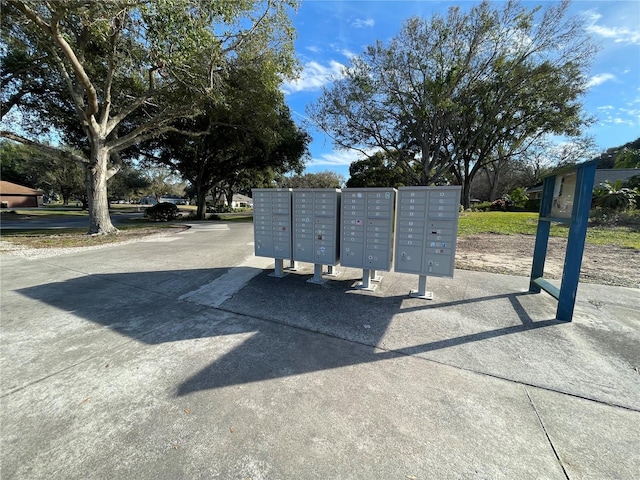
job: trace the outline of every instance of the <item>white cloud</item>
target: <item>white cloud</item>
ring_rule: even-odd
[[[608,81],[616,79],[615,75],[609,73],[605,73],[603,74],[599,74],[594,76],[590,78],[586,85],[586,88],[589,88],[597,86],[602,84]]]
[[[306,63],[298,79],[291,81],[285,82],[282,88],[285,94],[289,94],[304,91],[315,91],[319,90],[325,85],[333,81],[342,77],[345,66],[338,62],[331,60],[328,66],[321,65],[320,63],[313,61]]]
[[[357,55],[351,51],[347,49],[343,49],[339,51],[341,54],[350,59]]]
[[[640,28],[637,26],[631,28],[626,26],[612,27],[604,26],[596,24],[603,16],[594,11],[589,11],[584,14],[587,18],[588,25],[586,27],[587,32],[612,40],[617,43],[624,43],[636,45],[640,45]]]
[[[321,154],[320,157],[314,157],[308,162],[308,166],[326,166],[341,167],[348,166],[355,161],[364,159],[366,155],[362,152],[357,150],[335,150],[331,152]],[[380,149],[377,148],[365,150],[368,155],[372,155]]]
[[[373,27],[375,24],[375,20],[371,18],[363,19],[357,18],[359,19],[354,20],[351,25],[356,28],[358,28]]]
[[[605,106],[597,107],[598,110],[612,110],[615,108],[611,105],[607,105]]]

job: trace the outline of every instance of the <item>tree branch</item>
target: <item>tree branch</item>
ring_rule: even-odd
[[[82,164],[89,164],[88,160],[82,156],[72,152],[60,149],[31,140],[9,131],[0,130],[0,137],[9,139],[37,149],[46,154],[55,156],[59,158],[72,160]]]

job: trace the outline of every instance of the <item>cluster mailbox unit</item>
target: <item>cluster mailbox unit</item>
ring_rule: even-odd
[[[291,189],[253,189],[254,231],[254,248],[256,256],[275,258],[275,270],[273,276],[279,277],[284,276],[283,269],[283,259],[292,259],[291,212]]]
[[[334,266],[340,261],[339,239],[340,189],[294,189],[293,194],[293,218],[294,222],[293,235],[293,261],[314,263],[314,277],[308,281],[312,283],[323,283],[322,270],[322,265]]]
[[[419,288],[410,294],[415,297],[429,299],[433,298],[432,292],[426,292],[426,276],[453,277],[455,256],[461,186],[436,186],[434,187],[399,187],[398,192],[398,211],[396,219],[396,245],[394,270],[398,272],[419,274]]]
[[[362,289],[373,289],[369,282],[376,279],[375,270],[390,271],[392,262],[393,240],[393,223],[395,211],[396,190],[392,188],[347,188],[342,191],[341,246],[341,265],[346,267],[363,268]]]
[[[426,276],[453,277],[461,186],[423,187],[379,188],[313,189],[253,189],[255,256],[275,258],[275,270],[272,276],[283,277],[283,259],[314,264],[314,277],[308,281],[312,283],[323,283],[322,266],[327,265],[331,274],[334,265],[363,269],[363,276],[358,288],[372,290],[376,287],[369,283],[381,279],[375,275],[377,270],[390,271],[393,263],[395,272],[419,274],[419,287],[411,296],[428,299],[432,298],[432,292],[426,292]]]

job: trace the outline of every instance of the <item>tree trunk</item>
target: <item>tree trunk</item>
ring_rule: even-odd
[[[196,218],[200,220],[206,220],[206,197],[207,191],[200,186],[196,186],[196,199],[197,207]]]
[[[498,196],[498,190],[500,178],[500,170],[494,170],[493,175],[492,181],[490,181],[490,187],[489,200],[492,201],[496,200]]]
[[[466,210],[470,208],[470,201],[471,183],[468,179],[464,179],[462,183],[462,197],[461,199],[463,207]]]
[[[229,188],[225,193],[226,201],[227,205],[230,210],[233,208],[233,197],[234,193],[232,188]]]
[[[102,148],[97,148],[92,153],[92,161],[85,169],[86,186],[90,223],[88,233],[92,235],[104,235],[117,233],[118,231],[113,225],[110,219],[107,189],[107,170],[109,155],[108,149]]]

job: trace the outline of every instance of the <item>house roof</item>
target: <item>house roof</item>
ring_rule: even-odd
[[[234,194],[233,196],[233,200],[234,202],[253,203],[253,202],[252,198],[241,194]]]
[[[618,180],[625,182],[634,176],[640,176],[640,169],[598,169],[595,171],[594,188],[596,188],[606,181],[616,182]],[[526,193],[543,192],[543,185],[540,185],[527,189]]]
[[[618,180],[625,182],[634,176],[640,176],[640,169],[597,169],[595,173],[594,186],[597,187],[601,184],[606,181],[615,182]]]
[[[27,187],[16,184],[11,182],[5,181],[0,181],[0,194],[7,195],[43,195],[43,192]]]

